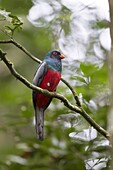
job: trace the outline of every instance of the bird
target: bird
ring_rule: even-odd
[[[62,62],[61,60],[66,57],[58,51],[57,50],[53,50],[53,51],[48,52],[44,59],[37,69],[36,73],[35,73],[33,81],[33,85],[34,85],[43,89],[45,89],[51,92],[55,92],[58,85],[61,79],[62,66]],[[47,108],[51,102],[53,97],[47,96],[41,93],[34,90],[32,92],[32,97],[35,114],[35,120],[36,138],[39,140],[43,141],[44,139],[44,129],[43,131],[44,125],[44,113]]]

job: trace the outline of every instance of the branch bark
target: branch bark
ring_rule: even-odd
[[[2,40],[1,39],[0,44],[13,44],[14,45],[21,50],[28,56],[35,61],[39,63],[41,63],[41,59],[40,61],[39,59],[35,57],[21,45],[18,43],[13,39],[8,39],[10,40]]]
[[[62,95],[55,92],[54,93],[40,88],[36,86],[35,86],[32,84],[17,72],[14,67],[13,63],[12,63],[4,56],[6,56],[6,52],[5,54],[1,49],[0,52],[0,57],[1,59],[6,65],[14,77],[15,77],[19,80],[29,88],[33,90],[35,90],[45,95],[52,96],[50,97],[56,98],[62,101],[66,107],[73,111],[77,112],[78,113],[84,117],[88,122],[91,126],[92,126],[101,134],[108,139],[109,139],[109,135],[108,132],[101,127],[86,113],[81,106],[80,102],[79,101],[78,97],[71,86],[67,83],[68,87],[70,88],[72,92],[75,97],[76,100],[78,100],[77,103],[78,101],[78,106],[74,105],[73,105]]]

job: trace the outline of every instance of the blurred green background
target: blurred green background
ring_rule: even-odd
[[[10,18],[5,17],[5,13],[3,13],[3,9],[15,16],[20,17],[23,22],[22,30],[16,30],[14,33],[13,38],[29,51],[36,57],[42,60],[48,51],[54,49],[58,49],[67,56],[63,62],[63,76],[76,90],[84,108],[99,125],[106,129],[107,127],[107,115],[109,107],[109,89],[108,82],[107,59],[107,49],[103,46],[100,33],[108,29],[106,20],[97,16],[96,15],[96,6],[92,7],[81,4],[78,2],[79,5],[73,10],[74,6],[69,4],[63,3],[63,1],[44,1],[18,0],[14,1],[0,0],[0,5],[1,9],[0,16],[0,40],[7,40],[11,34],[7,26],[14,27],[11,24]],[[58,100],[54,99],[45,114],[45,138],[44,142],[37,141],[35,133],[34,122],[34,113],[31,96],[31,90],[13,77],[3,62],[0,60],[0,170],[40,170],[38,169],[46,170],[78,170],[91,169],[95,170],[104,169],[108,170],[109,168],[110,155],[109,150],[109,142],[101,135],[96,132],[80,115],[69,110]],[[14,64],[16,70],[32,83],[32,80],[38,64],[35,62],[19,49],[11,44],[0,44],[0,48],[6,52],[7,52],[7,56]],[[58,87],[57,91],[65,96],[71,103],[75,104],[71,93],[67,87],[61,82]],[[39,5],[43,12],[39,11],[40,17],[33,20],[33,10],[36,11],[34,7],[39,7]],[[30,9],[33,9],[30,14]],[[42,8],[44,6],[49,8]],[[48,9],[47,13],[44,12]],[[93,19],[91,19],[91,13]]]

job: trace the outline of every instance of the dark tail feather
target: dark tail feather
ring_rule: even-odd
[[[44,140],[44,133],[43,129],[44,125],[44,111],[42,109],[36,108],[35,113],[35,121],[36,133],[37,139],[42,140]]]

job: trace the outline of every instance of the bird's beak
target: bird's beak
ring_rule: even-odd
[[[62,53],[60,56],[61,59],[65,58],[65,57]]]

